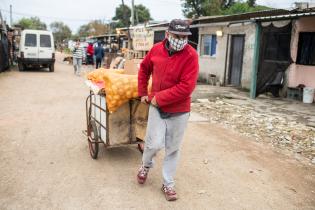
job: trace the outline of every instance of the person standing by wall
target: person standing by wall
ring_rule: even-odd
[[[142,103],[150,103],[149,112],[142,163],[137,175],[137,180],[139,184],[144,184],[147,178],[149,170],[153,167],[153,158],[160,149],[165,148],[165,155],[162,172],[163,178],[162,192],[164,193],[166,200],[173,201],[177,199],[177,195],[174,187],[175,185],[174,178],[179,157],[179,152],[185,129],[188,121],[191,103],[191,95],[196,85],[199,70],[198,57],[196,50],[188,44],[188,35],[191,35],[188,23],[183,20],[175,19],[170,22],[169,27],[166,33],[166,39],[163,41],[154,45],[141,63],[138,75],[138,91]],[[152,91],[148,96],[148,81],[152,75]]]
[[[77,76],[80,76],[80,72],[82,64],[83,56],[83,49],[80,45],[80,40],[77,40],[75,45],[74,46],[72,50],[73,54],[73,58],[74,72]]]
[[[94,52],[95,52],[96,62],[96,69],[100,68],[102,63],[102,61],[104,57],[104,50],[102,46],[101,47],[101,42],[98,42]]]

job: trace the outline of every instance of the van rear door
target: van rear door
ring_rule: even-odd
[[[40,41],[39,48],[39,59],[50,59],[52,58],[53,48],[53,44],[52,35],[50,34],[39,34],[39,43]]]
[[[38,57],[38,43],[37,34],[35,33],[26,33],[24,43],[25,41],[24,48],[24,57],[27,58],[32,58],[37,59]]]

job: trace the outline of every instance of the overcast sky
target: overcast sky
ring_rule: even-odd
[[[22,17],[37,16],[48,25],[54,21],[62,21],[69,25],[73,32],[76,33],[80,25],[85,24],[91,20],[97,19],[101,19],[107,22],[114,16],[116,7],[121,4],[121,0],[42,0],[0,0],[0,8],[6,20],[9,21],[9,5],[11,4],[13,8],[13,21],[16,21]],[[135,0],[135,4],[142,4],[149,8],[151,15],[154,20],[170,20],[174,18],[184,18],[181,9],[181,0]],[[278,8],[292,8],[293,2],[302,0],[257,0],[257,3],[271,7]],[[131,0],[125,0],[125,4],[129,6],[131,5]],[[305,0],[307,1],[311,1],[315,2],[315,0]]]

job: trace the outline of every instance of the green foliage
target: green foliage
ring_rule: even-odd
[[[183,1],[182,5],[183,9],[182,10],[185,16],[185,17],[190,18],[195,17],[206,16],[207,12],[206,7],[208,3],[207,1],[203,0],[181,0]]]
[[[24,18],[20,19],[17,23],[19,25],[24,29],[28,29],[43,30],[47,30],[47,27],[45,23],[40,21],[41,20],[37,17],[33,17],[29,18]]]
[[[220,15],[224,9],[229,7],[234,4],[234,0],[180,0],[184,3],[182,3],[183,10],[182,10],[185,16],[189,18],[196,17],[205,16]]]
[[[123,6],[122,4],[116,8],[115,15],[115,16],[111,19],[116,21],[115,24],[113,24],[115,28],[127,27],[128,26],[132,23],[130,22],[131,14],[131,9],[126,5]],[[145,5],[140,4],[139,5],[135,5],[135,24],[147,22],[147,21],[152,20],[149,9],[144,6]]]
[[[109,26],[108,24],[104,24],[101,20],[95,20],[93,21],[92,21],[87,24],[80,26],[78,33],[79,36],[84,37],[89,36],[93,36],[105,34],[109,32]]]
[[[249,7],[254,7],[256,4],[256,0],[247,0],[247,3]]]
[[[116,26],[116,27],[120,28],[121,27],[125,27],[129,25],[130,25],[131,9],[126,5],[123,6],[122,4],[118,6],[115,11],[115,16],[111,19],[117,21]]]
[[[185,17],[190,18],[203,16],[224,15],[238,14],[241,13],[251,12],[263,10],[270,9],[269,7],[258,5],[256,5],[256,0],[248,0],[245,2],[240,0],[234,1],[236,0],[180,0],[183,2],[182,5],[183,9],[182,10],[185,16]]]
[[[235,2],[235,0],[222,0],[221,3],[221,8],[223,8],[223,9],[231,7]]]
[[[236,2],[235,4],[228,8],[229,9],[224,10],[222,14],[227,15],[237,14],[249,12],[252,12],[271,9],[265,6],[258,5],[254,7],[251,7],[247,4],[249,3],[241,2]]]
[[[60,43],[67,39],[71,38],[71,31],[69,27],[62,22],[56,22],[58,21],[51,23],[50,26],[52,32],[54,36],[55,41],[56,43]]]
[[[135,5],[135,16],[136,16],[135,20],[136,24],[138,23],[142,23],[146,22],[150,20],[152,20],[149,9],[144,6],[145,5],[140,4],[139,5]]]

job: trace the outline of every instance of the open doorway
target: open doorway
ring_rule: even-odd
[[[272,22],[269,26],[262,27],[261,40],[260,50],[259,57],[259,63],[257,76],[257,80],[256,97],[260,94],[267,92],[271,92],[275,97],[279,97],[279,90],[283,87],[285,79],[285,72],[289,66],[292,62],[290,54],[290,49],[291,35],[292,25],[290,22],[286,25],[281,27],[275,27]]]

